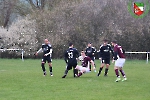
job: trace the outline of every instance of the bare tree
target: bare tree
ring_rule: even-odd
[[[16,19],[18,15],[20,16],[24,16],[32,12],[31,11],[31,10],[28,4],[22,1],[18,0],[0,0],[0,25],[1,25],[5,28],[7,28],[14,20],[15,19]]]

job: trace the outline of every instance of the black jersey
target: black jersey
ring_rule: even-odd
[[[48,54],[46,53],[52,52],[52,48],[50,44],[42,44],[43,55]],[[46,56],[52,56],[50,54]]]
[[[106,58],[110,58],[110,51],[114,57],[114,53],[112,47],[108,44],[106,45],[101,45],[100,47],[99,54],[99,58],[103,58],[101,59]]]
[[[66,50],[65,55],[65,59],[66,63],[77,63],[77,59],[76,59],[79,55],[79,53],[76,48],[68,48],[70,49]]]
[[[91,57],[89,58],[94,57],[94,55],[96,51],[97,50],[93,47],[87,47],[85,52],[86,56],[87,56]]]

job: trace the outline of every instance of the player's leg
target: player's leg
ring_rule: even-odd
[[[110,64],[110,58],[109,58],[105,60],[106,66],[104,76],[107,76]]]
[[[73,76],[76,77],[77,77],[78,73],[78,69],[76,69],[77,64],[76,62],[73,66]]]
[[[91,58],[94,63],[94,66],[96,69],[96,65],[94,61],[95,61],[95,57],[93,57]],[[96,70],[93,71],[96,72]],[[90,70],[91,72],[91,67]],[[90,64],[91,66],[91,63]]]
[[[72,65],[68,64],[66,67],[66,69],[63,76],[61,77],[64,78],[67,76],[69,70],[72,69]]]
[[[43,71],[44,76],[46,76],[46,74],[45,63],[46,61],[44,57],[43,58],[41,62],[41,66]]]
[[[79,70],[78,77],[80,77],[83,73],[82,68],[83,70],[83,67],[78,65],[77,65],[75,69]]]
[[[120,71],[123,77],[122,81],[126,81],[127,80],[126,75],[123,69],[121,68],[123,67],[119,67],[119,71]]]
[[[114,71],[115,69],[116,78],[117,76],[116,82],[120,81],[121,79],[119,73],[120,60],[118,58],[115,62]]]
[[[92,59],[94,63],[94,57],[90,57],[91,59],[91,61]],[[91,72],[91,62],[89,67],[90,69]]]
[[[101,65],[98,72],[97,76],[100,76],[101,72],[102,72],[103,68],[105,65],[105,59],[101,59]]]
[[[50,61],[48,64],[49,66],[50,76],[53,76],[52,64]]]
[[[104,76],[107,76],[109,68],[109,64],[106,64],[106,66]]]
[[[121,79],[119,74],[118,67],[116,65],[114,68],[116,76],[117,77],[116,82],[120,81]]]
[[[119,70],[121,73],[123,77],[123,80],[121,81],[126,81],[127,80],[126,75],[123,69],[124,63],[125,63],[125,59],[120,59],[120,65]]]
[[[49,57],[47,57],[48,64],[49,66],[50,76],[53,76],[53,74],[52,71],[53,73],[52,66],[52,59]]]
[[[87,73],[91,72],[89,68],[83,67],[79,68],[81,69],[78,75],[79,78],[82,74],[83,76],[83,72],[84,74]]]

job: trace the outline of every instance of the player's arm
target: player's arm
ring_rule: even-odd
[[[112,54],[112,55],[114,59],[114,51],[110,45],[110,48],[109,48]]]
[[[85,54],[88,55],[87,51],[88,47],[87,49],[86,47]]]
[[[115,49],[114,50],[114,60],[117,60],[118,59],[117,54],[118,56],[118,52],[117,48]]]
[[[96,70],[94,63],[94,61],[92,60],[90,60],[91,65],[92,63],[93,70]]]
[[[39,52],[42,52],[42,48],[40,48],[36,53],[37,56]]]
[[[80,57],[79,56],[79,53],[77,49],[76,50],[76,58]]]
[[[92,47],[92,55],[95,55],[96,51],[96,48],[94,47]]]
[[[125,54],[125,50],[123,49],[122,48],[123,54]]]
[[[103,58],[102,57],[102,46],[101,46],[99,51],[98,54],[99,59]]]
[[[44,55],[46,56],[53,54],[52,53],[52,47],[49,52]]]
[[[113,63],[118,59],[117,54],[118,56],[118,51],[114,51],[114,56],[112,62]]]
[[[67,65],[68,63],[68,55],[66,51],[64,54],[64,59],[66,63]]]

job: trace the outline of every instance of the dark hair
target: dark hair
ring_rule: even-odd
[[[82,49],[81,53],[85,53],[84,49],[83,51]]]
[[[102,40],[105,42],[108,42],[108,40],[106,39]]]
[[[73,44],[74,43],[69,43],[69,46],[72,46]]]
[[[117,43],[117,41],[115,40],[113,40],[112,43]]]

